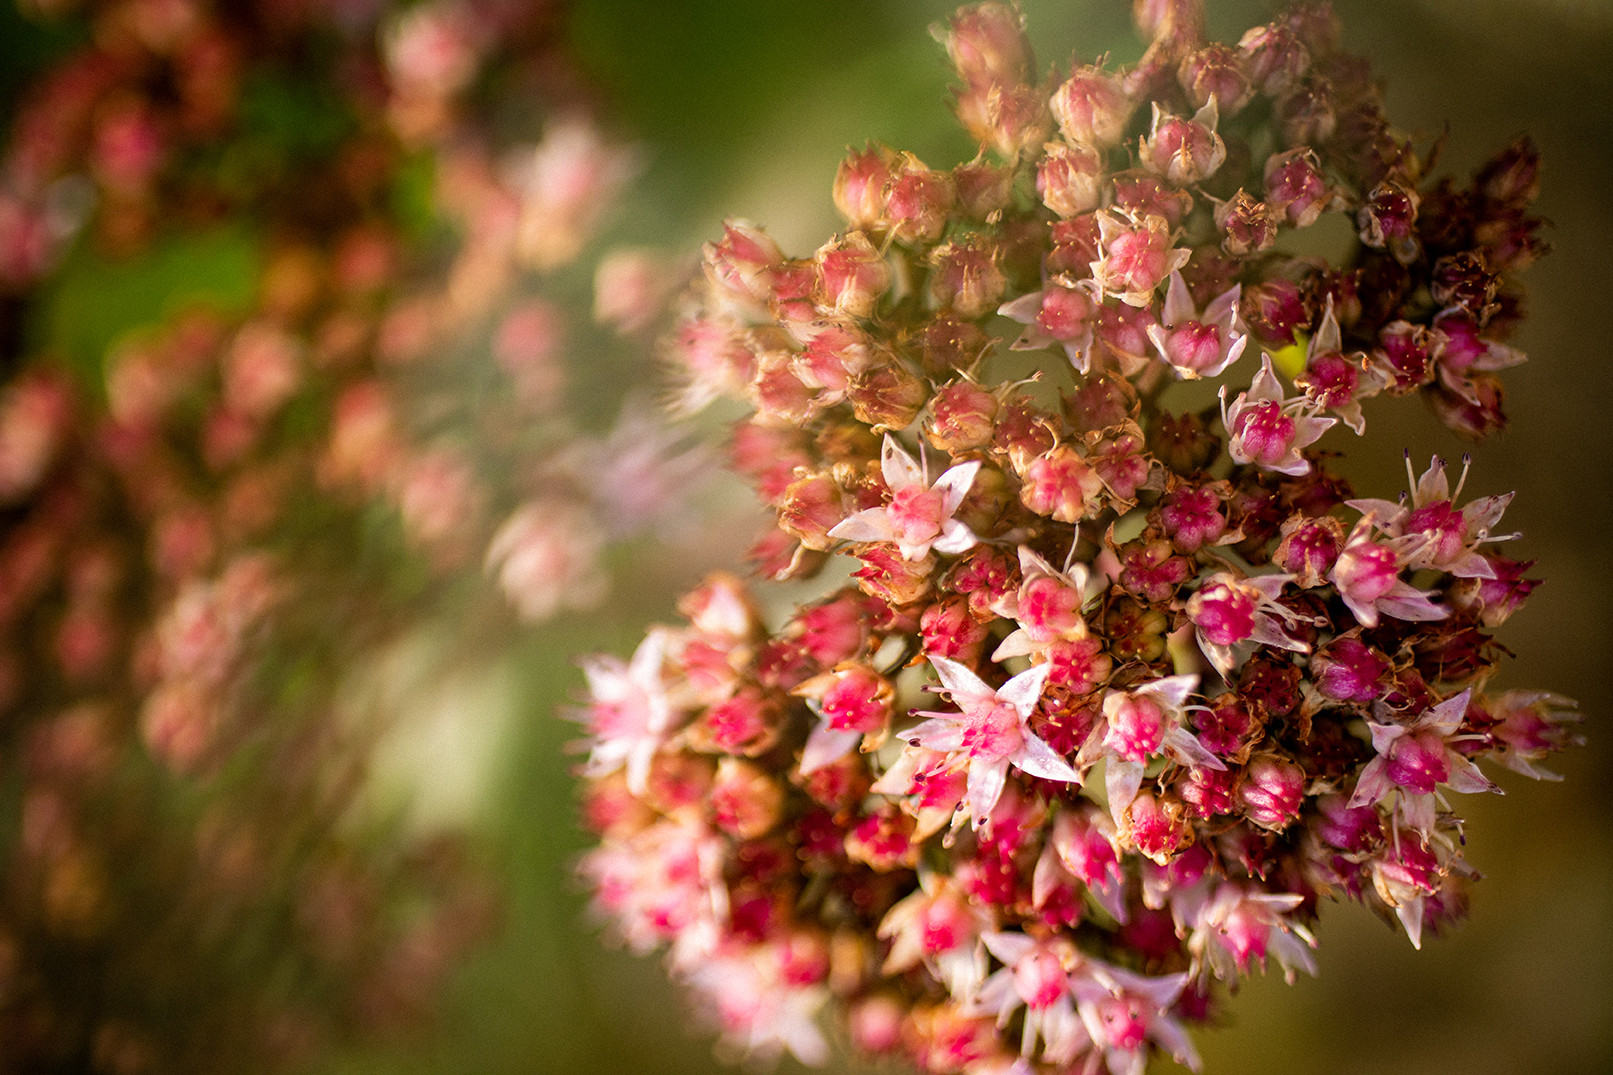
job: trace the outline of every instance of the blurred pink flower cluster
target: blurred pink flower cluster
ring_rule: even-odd
[[[619,250],[601,262],[596,317],[575,300],[607,211],[634,171],[634,153],[603,132],[548,4],[491,0],[206,3],[199,0],[105,0],[54,13],[76,44],[28,83],[0,161],[0,324],[7,350],[0,404],[0,756],[20,819],[0,867],[0,1071],[42,1071],[68,1062],[102,1072],[267,1070],[307,1060],[332,1043],[421,1023],[443,978],[488,925],[488,890],[455,847],[377,831],[355,808],[380,722],[352,713],[350,682],[369,674],[390,645],[451,618],[464,652],[483,660],[511,644],[510,617],[534,624],[604,596],[608,548],[655,525],[695,473],[665,430],[631,407],[613,431],[579,422],[573,369],[630,368],[677,281],[675,265],[650,251]],[[176,295],[76,365],[55,337],[51,311],[86,266],[148,267],[218,231],[248,238],[243,304]]]
[[[1479,438],[1502,425],[1500,370],[1523,360],[1505,341],[1520,312],[1516,276],[1540,251],[1535,150],[1519,141],[1462,184],[1431,176],[1431,159],[1387,121],[1367,63],[1342,51],[1330,8],[1306,2],[1231,44],[1206,41],[1196,0],[1141,0],[1136,15],[1149,47],[1130,67],[1101,62],[1043,77],[1014,6],[990,1],[960,10],[938,33],[960,77],[955,110],[982,152],[949,170],[877,144],[849,154],[833,191],[849,227],[806,257],[790,257],[757,225],[729,222],[666,349],[688,408],[729,397],[748,409],[730,439],[730,462],[778,518],[754,550],[761,580],[822,580],[819,595],[770,621],[767,585],[718,575],[684,599],[681,625],[653,629],[630,659],[588,659],[586,815],[602,841],[583,864],[599,914],[636,952],[659,950],[734,1052],[825,1060],[830,1016],[863,1052],[902,1055],[929,1072],[1139,1074],[1155,1052],[1198,1066],[1188,1026],[1212,1019],[1238,981],[1274,960],[1286,976],[1313,972],[1317,903],[1358,899],[1419,940],[1466,909],[1460,796],[1496,790],[1479,762],[1541,777],[1544,757],[1573,741],[1574,704],[1547,692],[1493,690],[1498,628],[1536,585],[1502,548],[1506,496],[1476,496],[1436,457],[1397,499],[1360,498],[1333,468],[1341,433],[1366,434],[1365,401],[1419,394],[1455,430]],[[1325,258],[1306,229],[1343,218],[1348,236]]]

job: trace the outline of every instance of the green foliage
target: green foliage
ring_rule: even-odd
[[[201,307],[227,314],[245,313],[254,301],[261,260],[260,239],[250,226],[238,222],[209,231],[165,237],[134,258],[112,259],[81,243],[70,255],[41,301],[33,328],[35,348],[54,354],[90,384],[101,384],[107,349],[132,334],[161,325],[180,312]]]

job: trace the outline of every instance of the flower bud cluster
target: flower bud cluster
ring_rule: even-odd
[[[1502,341],[1518,310],[1512,276],[1536,253],[1532,149],[1520,142],[1483,167],[1470,189],[1430,179],[1413,143],[1387,123],[1364,63],[1341,52],[1329,10],[1307,4],[1229,45],[1205,42],[1197,3],[1164,0],[1137,5],[1151,47],[1135,67],[1084,66],[1040,85],[1017,10],[999,2],[968,7],[937,31],[964,81],[956,107],[982,155],[948,171],[878,145],[850,153],[836,177],[834,198],[851,225],[809,258],[791,258],[756,225],[730,221],[667,351],[692,406],[723,396],[743,404],[729,458],[778,519],[756,547],[757,583],[719,575],[685,598],[683,624],[653,629],[630,660],[588,660],[586,816],[602,841],[584,863],[599,915],[636,951],[659,950],[733,1048],[822,1061],[831,1016],[859,1048],[939,1072],[1140,1072],[1156,1051],[1197,1066],[1187,1025],[1208,1020],[1240,979],[1274,959],[1286,976],[1315,971],[1313,925],[1322,899],[1357,899],[1402,926],[1414,945],[1466,906],[1458,795],[1495,790],[1479,762],[1528,771],[1572,739],[1573,704],[1548,694],[1489,689],[1501,649],[1491,636],[1535,585],[1498,547],[1505,495],[1468,499],[1437,457],[1399,501],[1357,498],[1318,441],[1341,425],[1361,435],[1365,399],[1421,393],[1458,430],[1479,436],[1501,424],[1496,370],[1521,358]],[[1358,237],[1335,259],[1290,254],[1291,234],[1343,212]],[[773,623],[761,616],[767,581],[825,578],[824,592]]]
[[[0,1070],[265,1071],[304,1065],[330,1044],[421,1023],[444,978],[488,926],[486,888],[453,845],[378,836],[356,820],[371,746],[395,713],[359,712],[364,680],[401,642],[427,634],[446,610],[470,644],[600,598],[605,547],[655,523],[691,474],[663,430],[629,410],[613,432],[593,434],[571,417],[570,356],[610,354],[608,334],[643,335],[676,282],[671,267],[647,251],[619,251],[600,267],[596,326],[570,315],[551,274],[584,267],[583,251],[631,170],[632,153],[607,138],[569,82],[570,63],[546,4],[445,0],[393,6],[107,0],[61,16],[63,41],[78,42],[29,86],[0,163],[0,335],[9,342],[0,389],[0,709],[19,834],[0,846],[7,886],[0,908],[0,1009],[7,1027]],[[76,273],[152,273],[220,240],[244,243],[240,300],[163,296],[163,308],[68,365],[54,302],[85,290]],[[511,122],[492,86],[533,91],[522,122]]]

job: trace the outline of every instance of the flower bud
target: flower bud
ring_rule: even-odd
[[[1298,286],[1290,281],[1278,279],[1263,282],[1244,289],[1240,296],[1239,312],[1251,332],[1262,345],[1274,350],[1294,343],[1299,332],[1309,330],[1311,317]]]
[[[735,757],[723,757],[719,763],[709,797],[712,818],[717,827],[741,839],[756,839],[771,830],[778,822],[782,812],[784,792],[778,781],[758,765]]]
[[[1188,261],[1190,254],[1185,248],[1173,248],[1169,224],[1162,218],[1151,215],[1135,223],[1109,213],[1099,213],[1098,217],[1101,239],[1101,255],[1091,265],[1092,275],[1104,293],[1115,295],[1131,307],[1149,307],[1155,289],[1171,274]]]
[[[993,239],[974,236],[966,239],[949,241],[933,249],[926,259],[931,267],[928,285],[930,299],[939,309],[948,310],[965,319],[973,319],[997,308],[1008,283],[998,264],[999,249]]]
[[[1298,817],[1305,796],[1306,778],[1304,770],[1290,760],[1273,755],[1263,755],[1255,758],[1244,772],[1244,782],[1239,786],[1238,796],[1248,819],[1255,824],[1279,832]]]
[[[956,371],[973,369],[988,352],[993,340],[974,322],[943,312],[927,320],[918,338],[919,359],[926,373],[934,376],[949,375]]]
[[[1078,69],[1054,91],[1050,105],[1062,133],[1069,142],[1103,149],[1116,145],[1121,141],[1135,105],[1123,88],[1118,78],[1095,67],[1088,66]]]
[[[853,379],[847,391],[847,397],[858,420],[869,426],[874,433],[903,429],[912,423],[928,398],[928,390],[922,381],[900,364],[891,364],[859,374]]]
[[[1297,83],[1310,67],[1310,54],[1292,30],[1278,22],[1248,30],[1240,40],[1238,47],[1251,83],[1265,95],[1277,97],[1284,94]]]
[[[990,221],[1012,203],[1014,172],[1013,168],[993,164],[984,160],[977,160],[958,165],[951,171],[959,208],[965,214],[976,221]]]
[[[1214,217],[1217,226],[1223,234],[1221,248],[1229,255],[1240,258],[1265,251],[1275,244],[1279,222],[1272,208],[1240,189],[1227,201],[1217,205]]]
[[[1342,523],[1329,516],[1314,517],[1296,514],[1284,521],[1279,542],[1271,561],[1284,571],[1295,576],[1295,582],[1299,587],[1314,588],[1324,584],[1345,541]]]
[[[806,548],[820,551],[828,549],[834,545],[827,532],[846,518],[840,489],[829,475],[820,473],[803,477],[791,483],[785,491],[779,507],[779,524],[800,540]]]
[[[954,101],[955,112],[970,135],[983,145],[989,146],[1008,159],[1046,140],[1051,126],[1045,94],[1038,88],[1026,83],[974,83],[958,91]]]
[[[1434,378],[1433,361],[1434,336],[1425,326],[1412,324],[1403,320],[1396,320],[1380,329],[1378,347],[1373,350],[1372,357],[1376,366],[1387,378],[1386,390],[1392,395],[1404,395],[1432,382]]]
[[[940,656],[966,664],[971,664],[978,658],[989,632],[988,624],[975,618],[966,599],[951,597],[925,607],[920,623],[922,650],[926,655]]]
[[[1112,208],[1134,219],[1141,219],[1146,216],[1161,216],[1173,228],[1179,226],[1196,204],[1192,193],[1169,184],[1156,175],[1143,170],[1130,170],[1114,176],[1112,180]]]
[[[872,144],[862,151],[852,151],[838,166],[833,186],[833,196],[836,207],[854,229],[869,231],[881,227],[885,213],[885,188],[893,181],[898,155],[882,145]]]
[[[959,380],[939,389],[929,403],[929,415],[924,424],[924,434],[932,445],[950,453],[983,447],[992,441],[999,404],[995,396],[969,381]]]
[[[1195,108],[1202,108],[1213,98],[1222,117],[1230,117],[1241,111],[1254,93],[1241,53],[1222,43],[1210,43],[1184,56],[1178,68],[1178,81]]]
[[[1097,152],[1083,145],[1053,142],[1046,145],[1036,173],[1036,188],[1044,203],[1060,217],[1070,218],[1097,208],[1100,202],[1104,177],[1103,163]]]
[[[1189,120],[1166,113],[1155,102],[1150,133],[1140,142],[1139,153],[1143,166],[1174,184],[1184,186],[1197,182],[1213,174],[1227,158],[1226,146],[1217,132],[1217,106],[1213,98]]]
[[[885,209],[883,221],[899,241],[907,243],[928,243],[940,238],[956,198],[950,174],[931,170],[911,154],[903,154],[885,191]]]
[[[1323,79],[1312,77],[1303,80],[1277,101],[1274,111],[1286,142],[1289,146],[1304,147],[1321,145],[1331,139],[1337,126],[1332,87]]]
[[[814,256],[817,280],[816,297],[820,305],[836,313],[857,317],[871,317],[890,285],[891,271],[885,260],[863,232],[855,231],[821,246]]]
[[[1270,157],[1264,169],[1265,201],[1279,217],[1294,227],[1309,227],[1323,212],[1337,205],[1337,195],[1329,188],[1314,150],[1304,145]]]
[[[773,272],[785,261],[782,252],[775,242],[757,226],[745,221],[732,219],[724,222],[724,236],[719,242],[706,244],[703,249],[705,274],[716,289],[744,306],[765,308],[773,293]]]
[[[1502,206],[1522,208],[1533,202],[1539,194],[1540,174],[1540,159],[1538,149],[1527,135],[1516,140],[1483,165],[1476,176],[1476,185],[1486,200]]]
[[[1158,796],[1148,791],[1140,791],[1126,808],[1124,838],[1141,854],[1161,866],[1168,863],[1192,841],[1192,830],[1187,818],[1184,804],[1173,797],[1162,794]]]
[[[1033,57],[1029,41],[1025,34],[1023,17],[1014,5],[998,2],[986,2],[963,8],[952,16],[945,31],[937,30],[936,36],[945,47],[959,76],[966,84],[1019,83],[1028,80],[1032,75]]]
[[[1435,413],[1445,425],[1461,435],[1474,440],[1481,440],[1505,428],[1507,419],[1503,409],[1503,394],[1500,380],[1491,373],[1479,372],[1471,375],[1465,386],[1465,391],[1458,393],[1442,385],[1435,385],[1430,395],[1426,397]]]

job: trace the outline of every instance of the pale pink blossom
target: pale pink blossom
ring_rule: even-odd
[[[906,742],[953,755],[957,764],[967,767],[968,780],[965,804],[976,828],[983,824],[1001,796],[1010,766],[1042,779],[1079,783],[1078,773],[1029,728],[1028,719],[1037,706],[1050,669],[1048,665],[1038,665],[1009,679],[1002,687],[994,690],[963,665],[933,654],[929,658],[941,681],[941,688],[960,709],[957,713],[925,712],[918,714],[931,719],[898,734]]]
[[[827,534],[832,538],[856,542],[894,542],[906,561],[921,561],[932,550],[949,554],[962,553],[979,541],[967,525],[953,516],[966,495],[982,463],[975,459],[954,465],[932,483],[927,480],[924,467],[890,435],[886,433],[880,468],[891,499],[884,505],[859,511],[839,522]]]
[[[806,1065],[821,1066],[829,1060],[831,1050],[818,1024],[819,1013],[829,998],[829,989],[819,981],[797,981],[777,944],[742,945],[732,942],[691,970],[684,978],[707,1007],[707,1012],[720,1030],[724,1043],[747,1061],[770,1062],[787,1052]]]
[[[1064,571],[1057,570],[1031,548],[1021,545],[1019,551],[1022,581],[1020,587],[994,608],[999,615],[1017,622],[1018,628],[1002,640],[991,659],[999,662],[1010,657],[1043,653],[1055,641],[1081,639],[1088,635],[1081,611],[1090,597],[1091,573],[1085,564],[1071,562]]]
[[[1104,210],[1098,214],[1100,233],[1100,257],[1089,265],[1101,295],[1113,295],[1132,307],[1150,306],[1157,287],[1189,260],[1190,250],[1171,246],[1174,240],[1169,223],[1162,217],[1150,214],[1136,221]]]
[[[1200,1059],[1182,1023],[1169,1012],[1189,982],[1189,975],[1185,972],[1153,978],[1091,960],[1089,973],[1077,975],[1072,984],[1080,1016],[1095,1046],[1102,1052],[1110,1075],[1144,1075],[1152,1042],[1178,1062],[1195,1071],[1201,1068]]]
[[[1038,899],[1058,880],[1057,873],[1062,870],[1085,886],[1099,905],[1118,922],[1125,923],[1128,919],[1126,877],[1116,824],[1095,805],[1087,804],[1081,807],[1060,809],[1054,816],[1052,833],[1037,864],[1033,880],[1033,899]]]
[[[664,627],[650,630],[627,664],[608,654],[585,658],[581,665],[588,682],[589,703],[581,715],[590,735],[590,753],[583,771],[595,778],[625,768],[629,789],[636,795],[644,795],[651,763],[681,713],[674,702],[666,665],[673,637]]]
[[[1308,929],[1288,917],[1303,903],[1303,897],[1294,893],[1273,893],[1230,881],[1221,883],[1205,905],[1189,937],[1189,949],[1199,962],[1202,974],[1233,981],[1240,975],[1247,975],[1257,963],[1263,971],[1268,954],[1276,958],[1289,985],[1294,982],[1297,968],[1315,977],[1317,966],[1311,952],[1317,943]]]
[[[1015,931],[988,931],[981,935],[982,944],[1003,967],[991,974],[962,1008],[965,1015],[992,1015],[1000,1028],[1023,1006],[1020,1055],[1029,1059],[1035,1054],[1038,1040],[1042,1041],[1041,1059],[1052,1064],[1066,1064],[1091,1046],[1091,1040],[1075,1010],[1070,973],[1085,960],[1071,941],[1061,936],[1039,938]]]
[[[1180,272],[1173,272],[1169,279],[1161,323],[1150,326],[1146,333],[1163,359],[1184,379],[1218,376],[1241,356],[1248,342],[1237,313],[1241,289],[1236,285],[1209,302],[1201,315],[1197,310]]]
[[[1404,499],[1398,504],[1379,499],[1348,500],[1348,505],[1376,519],[1380,528],[1394,540],[1405,566],[1412,569],[1429,568],[1465,578],[1494,579],[1495,571],[1477,547],[1481,543],[1514,539],[1518,534],[1490,534],[1514,494],[1478,498],[1459,510],[1455,506],[1467,477],[1467,460],[1454,493],[1450,490],[1443,459],[1433,457],[1427,470],[1419,477],[1412,477],[1408,453],[1407,468],[1412,490],[1409,505]]]
[[[1223,423],[1229,435],[1228,453],[1237,464],[1252,464],[1284,474],[1303,475],[1311,470],[1311,463],[1301,455],[1301,450],[1316,441],[1338,419],[1314,417],[1314,406],[1302,396],[1286,399],[1268,356],[1263,354],[1261,367],[1248,390],[1240,392],[1229,409],[1224,385],[1220,393]]]
[[[563,609],[586,609],[601,601],[609,583],[601,562],[606,538],[592,514],[566,500],[552,499],[529,502],[516,510],[493,534],[484,563],[522,619],[530,624],[548,620]]]
[[[918,889],[892,906],[878,926],[877,937],[888,941],[890,946],[882,967],[885,974],[898,974],[923,966],[955,996],[972,996],[986,977],[986,959],[978,938],[995,925],[989,911],[970,899],[953,878],[921,869]]]
[[[1092,280],[1070,281],[1059,275],[1048,280],[1042,290],[1028,293],[1001,305],[997,312],[1028,327],[1010,346],[1010,350],[1037,350],[1056,345],[1062,348],[1077,371],[1085,375],[1090,369],[1091,347],[1100,310],[1100,297]]]

